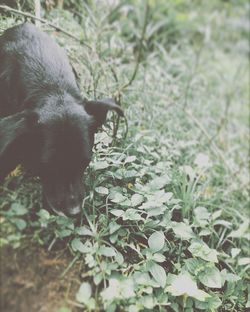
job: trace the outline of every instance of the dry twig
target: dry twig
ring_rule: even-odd
[[[32,14],[18,10],[12,8],[5,5],[0,5],[0,9],[19,15],[30,18],[34,20],[37,20],[44,24],[45,24],[70,37],[77,41],[81,44],[87,47],[92,50],[92,49],[89,45],[85,43],[80,39],[64,29],[52,23],[45,19],[41,18],[38,17]]]

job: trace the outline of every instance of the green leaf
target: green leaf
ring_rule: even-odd
[[[115,203],[120,203],[126,200],[127,198],[120,193],[118,192],[113,192],[109,197],[110,200]]]
[[[197,222],[200,227],[205,227],[208,223],[208,221],[211,215],[208,211],[207,208],[203,207],[198,207],[194,209],[194,213],[196,222]]]
[[[56,233],[58,236],[58,237],[62,238],[70,236],[72,234],[72,230],[68,229],[60,229],[56,231]]]
[[[165,287],[166,283],[166,273],[163,267],[156,263],[152,261],[151,262],[149,266],[149,271],[152,275],[153,277],[159,285],[163,288]]]
[[[74,251],[78,251],[82,253],[88,253],[90,251],[90,247],[88,247],[81,242],[79,238],[76,238],[72,240],[71,245],[71,246]]]
[[[221,273],[223,280],[231,283],[234,283],[242,279],[241,278],[241,277],[237,275],[232,273],[228,273],[226,269],[223,269],[221,272]]]
[[[28,213],[28,209],[23,206],[20,202],[14,202],[16,203],[12,203],[11,206],[11,213],[12,213],[17,216],[22,216]]]
[[[80,287],[76,295],[76,300],[81,303],[86,304],[88,304],[88,302],[91,296],[92,292],[91,285],[89,283],[85,282],[83,282]]]
[[[101,170],[109,167],[109,165],[107,161],[97,161],[99,162],[92,163],[92,166],[94,170]]]
[[[124,162],[126,163],[130,163],[135,161],[137,158],[136,156],[128,156],[125,160]]]
[[[243,266],[246,265],[250,265],[250,257],[243,257],[238,259],[238,264]]]
[[[117,217],[121,217],[125,212],[123,210],[119,209],[114,209],[109,212]]]
[[[96,187],[95,190],[96,192],[102,195],[108,195],[109,193],[109,192],[108,188],[100,186],[98,187]]]
[[[158,177],[155,178],[149,182],[146,186],[147,187],[152,190],[158,190],[162,189],[165,185],[169,184],[171,181],[168,175],[166,173],[165,175]]]
[[[218,296],[219,295],[213,294],[211,294],[210,297],[206,298],[207,299],[203,302],[199,301],[195,301],[195,307],[198,309],[208,311],[218,311],[218,308],[221,306],[222,302]]]
[[[102,245],[99,249],[98,253],[101,255],[108,257],[112,257],[116,256],[116,253],[114,249],[110,247],[103,246]]]
[[[153,252],[157,252],[161,250],[164,246],[165,241],[165,237],[163,233],[164,232],[159,231],[157,232],[155,232],[149,237],[148,242],[149,247],[152,251]]]
[[[172,228],[176,236],[183,240],[188,240],[196,237],[190,226],[183,222],[172,222]]]
[[[220,271],[214,266],[212,267],[208,267],[203,271],[198,274],[198,277],[201,283],[206,286],[210,288],[221,288],[222,286],[222,280]]]
[[[174,296],[185,296],[192,297],[200,301],[205,301],[210,295],[202,290],[198,289],[197,285],[192,279],[189,274],[185,273],[181,273],[181,274],[175,277],[172,282],[171,285],[166,288],[166,290],[172,294]]]
[[[117,224],[115,221],[111,221],[109,224],[109,232],[111,235],[121,228],[121,225]]]
[[[151,310],[155,307],[156,303],[156,298],[151,295],[145,295],[141,297],[139,301],[146,309],[151,309]]]
[[[229,237],[236,238],[240,238],[248,231],[250,222],[247,217],[245,220],[240,226],[237,230],[231,232],[228,236]]]
[[[236,248],[232,248],[231,250],[231,254],[232,258],[234,258],[238,256],[240,254],[241,250],[242,249]]]
[[[153,253],[153,260],[157,262],[162,263],[166,260],[166,257],[163,255],[159,253],[155,253],[154,255]]]
[[[193,242],[189,247],[188,249],[194,257],[198,257],[207,261],[218,263],[217,254],[218,254],[216,250],[215,249],[211,249],[203,242]]]
[[[185,260],[185,267],[192,275],[196,275],[200,272],[206,268],[206,264],[208,263],[203,260],[194,258],[190,258]]]
[[[120,265],[122,265],[124,261],[123,255],[119,252],[117,252],[115,256],[115,258],[116,262]]]
[[[143,220],[143,219],[136,209],[133,209],[131,208],[126,210],[124,215],[123,216],[123,220],[129,220],[136,221]]]
[[[15,219],[14,222],[18,229],[21,231],[25,229],[27,225],[27,222],[25,220],[21,219]]]
[[[135,207],[141,204],[144,200],[144,196],[140,194],[134,194],[131,198],[131,204],[134,208]]]
[[[75,230],[76,234],[83,236],[93,236],[93,232],[88,228],[85,226],[80,226],[82,227],[77,227]]]
[[[43,209],[41,209],[37,214],[41,219],[45,220],[49,220],[50,218],[50,214],[47,210]]]

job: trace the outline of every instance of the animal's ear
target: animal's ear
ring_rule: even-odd
[[[20,149],[21,147],[21,138],[25,136],[25,135],[29,130],[34,121],[34,114],[32,113],[30,114],[25,111],[1,119],[0,122],[0,164],[1,170],[0,175],[0,179],[4,177],[4,175],[8,173],[8,171],[12,169],[17,163],[21,153]]]
[[[95,123],[96,128],[100,127],[105,121],[107,116],[107,112],[110,110],[116,111],[119,116],[123,117],[124,113],[120,106],[119,106],[111,99],[101,99],[103,100],[84,101],[84,105],[86,112],[94,117]]]

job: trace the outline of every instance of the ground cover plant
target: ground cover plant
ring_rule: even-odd
[[[114,97],[125,110],[126,120],[120,120],[111,114],[108,122],[95,137],[94,157],[86,173],[86,194],[82,219],[77,221],[69,218],[52,215],[42,208],[39,180],[28,176],[19,166],[12,172],[1,187],[0,207],[1,215],[1,270],[9,272],[1,282],[5,297],[1,300],[5,311],[16,311],[18,303],[20,311],[26,311],[21,299],[14,299],[16,286],[26,288],[26,293],[33,292],[35,302],[39,296],[34,291],[35,278],[32,274],[15,276],[19,271],[14,267],[31,267],[39,276],[54,266],[50,279],[39,280],[38,292],[47,288],[57,290],[60,296],[51,298],[50,306],[47,293],[38,298],[45,311],[67,312],[72,311],[245,311],[250,307],[249,282],[249,170],[248,166],[249,148],[249,3],[245,1],[189,1],[179,0],[163,1],[67,1],[57,4],[53,1],[41,1],[44,21],[39,27],[51,34],[67,52],[77,73],[83,96],[87,98]],[[11,8],[1,5],[0,32],[34,15],[32,1],[20,1]],[[14,279],[14,283],[5,288],[7,279]],[[29,306],[36,307],[29,297]]]

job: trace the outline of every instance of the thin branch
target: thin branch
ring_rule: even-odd
[[[139,49],[136,61],[136,64],[132,75],[129,81],[122,86],[119,90],[118,92],[120,93],[129,86],[131,85],[135,78],[137,74],[142,55],[143,42],[145,38],[146,29],[148,20],[149,10],[149,5],[147,1],[145,12],[144,22],[142,30],[142,32],[139,43]]]
[[[69,37],[70,37],[77,41],[81,44],[87,47],[92,50],[92,48],[87,44],[83,42],[82,41],[82,40],[75,36],[71,33],[60,27],[52,23],[45,19],[37,17],[34,15],[29,13],[14,9],[5,5],[0,5],[0,9],[2,9],[6,11],[11,12],[15,14],[30,18],[34,20],[37,20],[44,24],[45,24],[57,30],[57,31],[61,32]]]
[[[41,19],[41,5],[40,0],[35,0],[35,13],[36,21],[35,23],[37,27],[40,27],[41,26],[41,22],[38,20]]]
[[[191,84],[195,75],[196,75],[200,60],[202,49],[203,51],[204,44],[201,44],[201,45],[197,53],[197,54],[194,67],[189,80],[188,80],[185,91],[184,100],[184,110],[187,106],[188,102],[189,89],[190,91]]]

